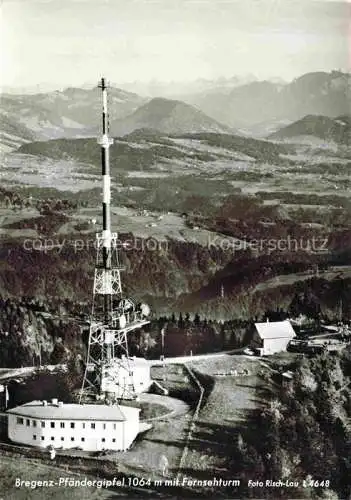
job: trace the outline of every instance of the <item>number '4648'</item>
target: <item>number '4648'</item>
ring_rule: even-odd
[[[316,480],[303,480],[303,487],[316,487],[314,488],[322,487],[320,488],[324,487],[328,488],[330,485],[330,481],[328,480],[320,480],[322,481]]]

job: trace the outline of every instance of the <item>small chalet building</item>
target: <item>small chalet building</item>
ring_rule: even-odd
[[[270,355],[279,352],[286,351],[288,343],[296,336],[293,328],[289,320],[283,320],[285,321],[256,323],[251,346],[258,351],[260,355]]]
[[[139,408],[115,405],[77,404],[65,404],[53,398],[51,402],[43,401],[33,401],[14,408],[7,411],[8,421],[8,437],[12,442],[44,448],[50,445],[55,448],[79,448],[85,451],[94,451],[107,450],[124,451],[129,448],[140,431],[139,422]]]

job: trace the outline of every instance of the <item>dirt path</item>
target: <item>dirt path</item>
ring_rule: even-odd
[[[169,417],[174,417],[186,414],[190,409],[188,404],[181,400],[167,396],[161,396],[156,394],[144,393],[139,396],[140,402],[152,403],[164,406],[168,409],[168,412],[152,418],[146,419],[147,422],[150,422],[158,420],[162,420]]]

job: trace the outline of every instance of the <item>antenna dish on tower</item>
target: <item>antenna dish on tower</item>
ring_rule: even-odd
[[[126,319],[125,315],[121,315],[119,319],[119,324],[121,329],[125,328],[127,322]]]
[[[150,308],[147,304],[143,303],[141,305],[141,311],[142,315],[146,317],[150,315]]]

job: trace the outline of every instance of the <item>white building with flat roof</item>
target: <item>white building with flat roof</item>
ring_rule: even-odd
[[[270,355],[279,352],[286,351],[288,343],[296,336],[295,332],[289,320],[285,320],[283,321],[255,323],[255,329],[253,337],[252,346],[257,349],[258,349],[261,355]]]
[[[85,451],[94,451],[107,450],[124,451],[129,448],[140,431],[139,424],[139,408],[116,405],[78,404],[65,404],[54,399],[50,402],[44,401],[33,401],[14,408],[7,411],[8,417],[8,437],[12,442],[44,448],[50,445],[56,448],[79,448]]]

